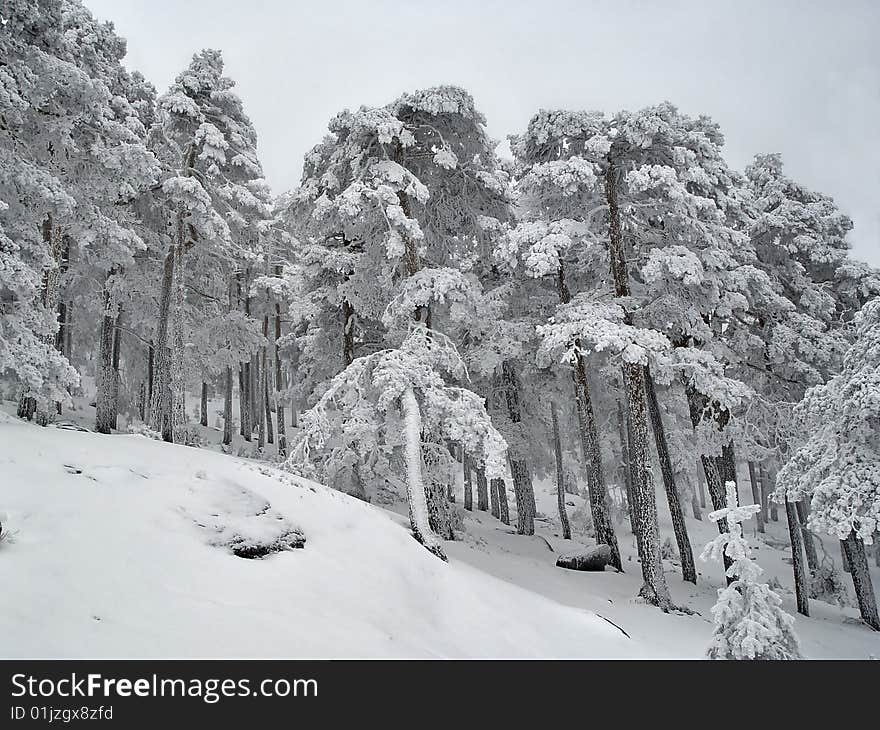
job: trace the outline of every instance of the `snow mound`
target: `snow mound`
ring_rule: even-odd
[[[17,532],[14,541],[0,543],[0,568],[7,598],[0,606],[2,657],[598,657],[637,657],[653,653],[589,611],[568,606],[513,585],[453,558],[447,565],[430,554],[411,537],[403,518],[318,485],[247,461],[206,450],[166,444],[135,435],[107,436],[74,430],[42,428],[0,416],[0,506]],[[303,549],[283,549],[260,560],[242,560],[234,554],[236,546],[290,547],[305,538]]]

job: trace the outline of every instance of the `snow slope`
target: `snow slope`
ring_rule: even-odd
[[[205,450],[169,445],[136,435],[107,436],[25,424],[0,412],[0,510],[5,511],[13,539],[0,542],[0,565],[5,599],[0,605],[2,657],[574,657],[628,657],[656,655],[658,648],[626,637],[608,622],[583,608],[568,606],[494,577],[461,559],[445,564],[416,544],[399,517],[316,484],[280,475],[255,463]],[[304,549],[283,551],[260,560],[241,559],[217,543],[237,533],[270,538],[291,525],[301,528],[307,539]]]

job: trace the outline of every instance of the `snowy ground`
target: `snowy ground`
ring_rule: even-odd
[[[683,583],[671,563],[667,575],[675,602],[699,612],[694,615],[668,615],[632,600],[640,587],[633,538],[624,524],[618,527],[627,573],[582,573],[555,568],[556,551],[570,550],[551,519],[540,520],[536,537],[520,537],[486,513],[469,514],[461,540],[445,544],[451,561],[444,565],[410,538],[403,515],[363,503],[319,485],[285,476],[249,461],[203,449],[174,446],[133,435],[107,436],[26,424],[0,412],[0,511],[6,511],[13,540],[0,542],[0,566],[6,599],[0,607],[2,657],[431,657],[700,657],[711,632],[709,609],[722,578],[720,566],[698,562],[699,587]],[[880,635],[853,621],[858,612],[811,601],[812,618],[796,617],[804,654],[813,658],[880,656]],[[228,545],[242,539],[270,543],[298,531],[305,535],[306,546],[253,561],[234,556]],[[784,551],[759,542],[758,561],[790,589],[792,573]],[[714,532],[712,523],[687,520],[696,552]],[[539,512],[555,515],[555,498],[550,485],[538,485]],[[771,526],[770,538],[786,544],[784,521]],[[83,406],[73,418],[89,426],[94,413]],[[793,594],[785,593],[787,607],[794,612]]]

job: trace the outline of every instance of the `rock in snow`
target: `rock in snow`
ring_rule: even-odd
[[[605,566],[611,564],[612,558],[612,552],[610,547],[605,544],[600,544],[595,547],[586,551],[561,555],[557,558],[556,565],[563,568],[585,571],[604,571]]]

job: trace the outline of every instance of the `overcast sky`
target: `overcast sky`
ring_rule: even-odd
[[[228,70],[260,135],[260,152],[267,177],[277,192],[294,187],[300,178],[303,153],[322,138],[328,120],[341,108],[389,102],[401,92],[446,83],[466,87],[487,117],[490,134],[499,140],[524,128],[533,112],[543,106],[615,111],[670,100],[688,114],[708,113],[722,125],[729,164],[741,169],[757,152],[782,152],[789,175],[832,196],[854,220],[854,255],[880,267],[880,3],[875,0],[766,0],[760,3],[742,0],[632,0],[332,0],[84,0],[99,18],[112,20],[128,42],[128,67],[142,71],[162,92],[198,48],[222,48]]]

